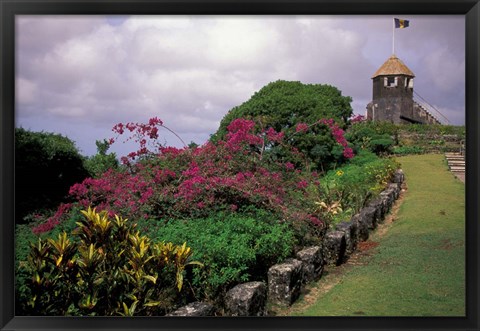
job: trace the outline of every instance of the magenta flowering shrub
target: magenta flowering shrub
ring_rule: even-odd
[[[349,119],[351,124],[360,123],[366,121],[366,117],[362,115],[357,115],[353,116],[353,117]]]
[[[269,128],[260,133],[255,133],[255,124],[252,120],[238,119],[231,122],[225,139],[215,143],[208,142],[202,146],[194,148],[184,148],[164,147],[157,143],[159,128],[164,127],[161,120],[153,118],[147,124],[119,123],[112,130],[119,135],[109,143],[113,143],[125,134],[129,134],[126,140],[134,139],[139,145],[139,150],[131,153],[122,159],[127,168],[118,170],[110,169],[98,178],[88,178],[70,188],[70,196],[82,208],[93,206],[110,213],[126,215],[130,218],[153,218],[167,220],[171,218],[192,218],[205,217],[219,211],[233,212],[248,207],[260,208],[277,214],[280,221],[292,222],[298,227],[308,227],[316,231],[324,231],[327,225],[321,215],[315,213],[310,188],[319,184],[317,172],[308,171],[289,160],[271,159],[268,151],[279,145],[288,146],[284,133]],[[331,120],[323,120],[313,124],[321,124],[330,128],[332,136],[343,150],[346,159],[354,156],[343,135],[343,131]],[[34,229],[37,233],[47,231],[60,222],[64,214],[68,212],[68,207],[60,207],[56,215]],[[308,131],[312,125],[298,124],[298,134]],[[298,158],[304,157],[296,148],[291,148],[291,154]]]
[[[163,128],[171,132],[186,146],[185,142],[173,131],[164,125],[162,121],[156,117],[149,119],[149,123],[137,123],[129,122],[125,124],[121,123],[116,124],[112,129],[113,133],[117,133],[117,138],[128,131],[131,134],[124,142],[132,140],[139,144],[140,148],[136,151],[130,153],[121,159],[124,164],[130,164],[130,160],[134,160],[151,154],[152,147],[154,150],[162,148],[162,147],[157,141],[159,129]],[[112,144],[116,141],[116,138],[109,139],[109,143]]]
[[[352,148],[348,147],[348,143],[344,136],[345,132],[331,119],[325,120],[327,119],[323,119],[318,122],[326,125],[329,127],[336,142],[343,147],[343,156],[348,159],[354,158],[354,154]]]
[[[296,132],[307,132],[309,128],[309,125],[306,123],[298,123],[296,127]]]
[[[51,231],[53,229],[62,222],[63,222],[70,211],[72,207],[72,203],[62,203],[57,209],[53,216],[49,217],[45,222],[39,224],[32,228],[32,232],[35,234],[38,234]],[[36,219],[42,219],[41,215],[36,215]]]

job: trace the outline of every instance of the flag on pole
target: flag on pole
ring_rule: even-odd
[[[395,22],[395,28],[405,28],[409,26],[409,20],[399,19],[398,18],[394,18]]]

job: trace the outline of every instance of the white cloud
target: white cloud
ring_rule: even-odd
[[[425,64],[432,79],[431,82],[436,86],[443,91],[447,91],[457,87],[465,82],[465,61],[454,56],[450,50],[446,48],[441,48],[431,52],[425,60]]]
[[[50,50],[58,43],[62,43],[72,38],[72,36],[79,36],[89,34],[96,29],[104,20],[100,17],[90,16],[88,20],[83,16],[60,16],[44,15],[26,16],[20,15],[16,17],[16,42],[18,47],[24,51],[40,53]]]
[[[263,21],[250,18],[235,17],[231,18],[220,18],[216,23],[214,27],[206,31],[208,42],[206,51],[206,55],[210,62],[220,68],[228,70],[235,69],[263,68],[267,70],[275,63],[275,55],[283,55],[277,53],[282,41],[275,28],[275,23],[270,20]]]
[[[123,24],[124,29],[133,33],[139,32],[143,33],[147,30],[155,31],[162,30],[174,31],[174,30],[187,28],[193,26],[193,18],[188,16],[150,16],[130,16]]]
[[[24,78],[18,77],[16,79],[16,89],[17,93],[16,97],[19,104],[31,104],[35,102],[38,92],[38,87],[36,83]]]
[[[48,110],[50,114],[59,116],[63,117],[72,118],[81,117],[86,115],[86,111],[85,108],[79,107],[54,107],[56,108],[52,108],[48,109]]]

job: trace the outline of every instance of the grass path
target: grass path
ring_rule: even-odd
[[[278,314],[313,316],[465,316],[465,248],[464,244],[465,228],[465,186],[448,171],[443,155],[421,155],[398,158],[407,178],[407,189],[390,218],[361,245],[359,250],[346,265],[330,269],[324,277],[308,288],[304,297],[289,309]]]

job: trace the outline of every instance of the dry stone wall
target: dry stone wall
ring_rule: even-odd
[[[274,265],[268,269],[267,284],[263,282],[252,282],[240,284],[228,291],[225,297],[225,316],[265,316],[267,312],[267,304],[282,306],[289,306],[297,300],[303,287],[308,283],[320,279],[325,265],[337,266],[347,261],[356,248],[359,242],[367,240],[371,231],[384,221],[385,217],[400,194],[402,184],[405,180],[404,172],[400,169],[394,174],[393,181],[379,196],[348,221],[340,222],[337,226],[326,233],[322,246],[307,247],[296,253],[296,258],[288,259],[282,263]],[[179,309],[167,316],[212,316],[219,310],[207,303],[195,302]]]

